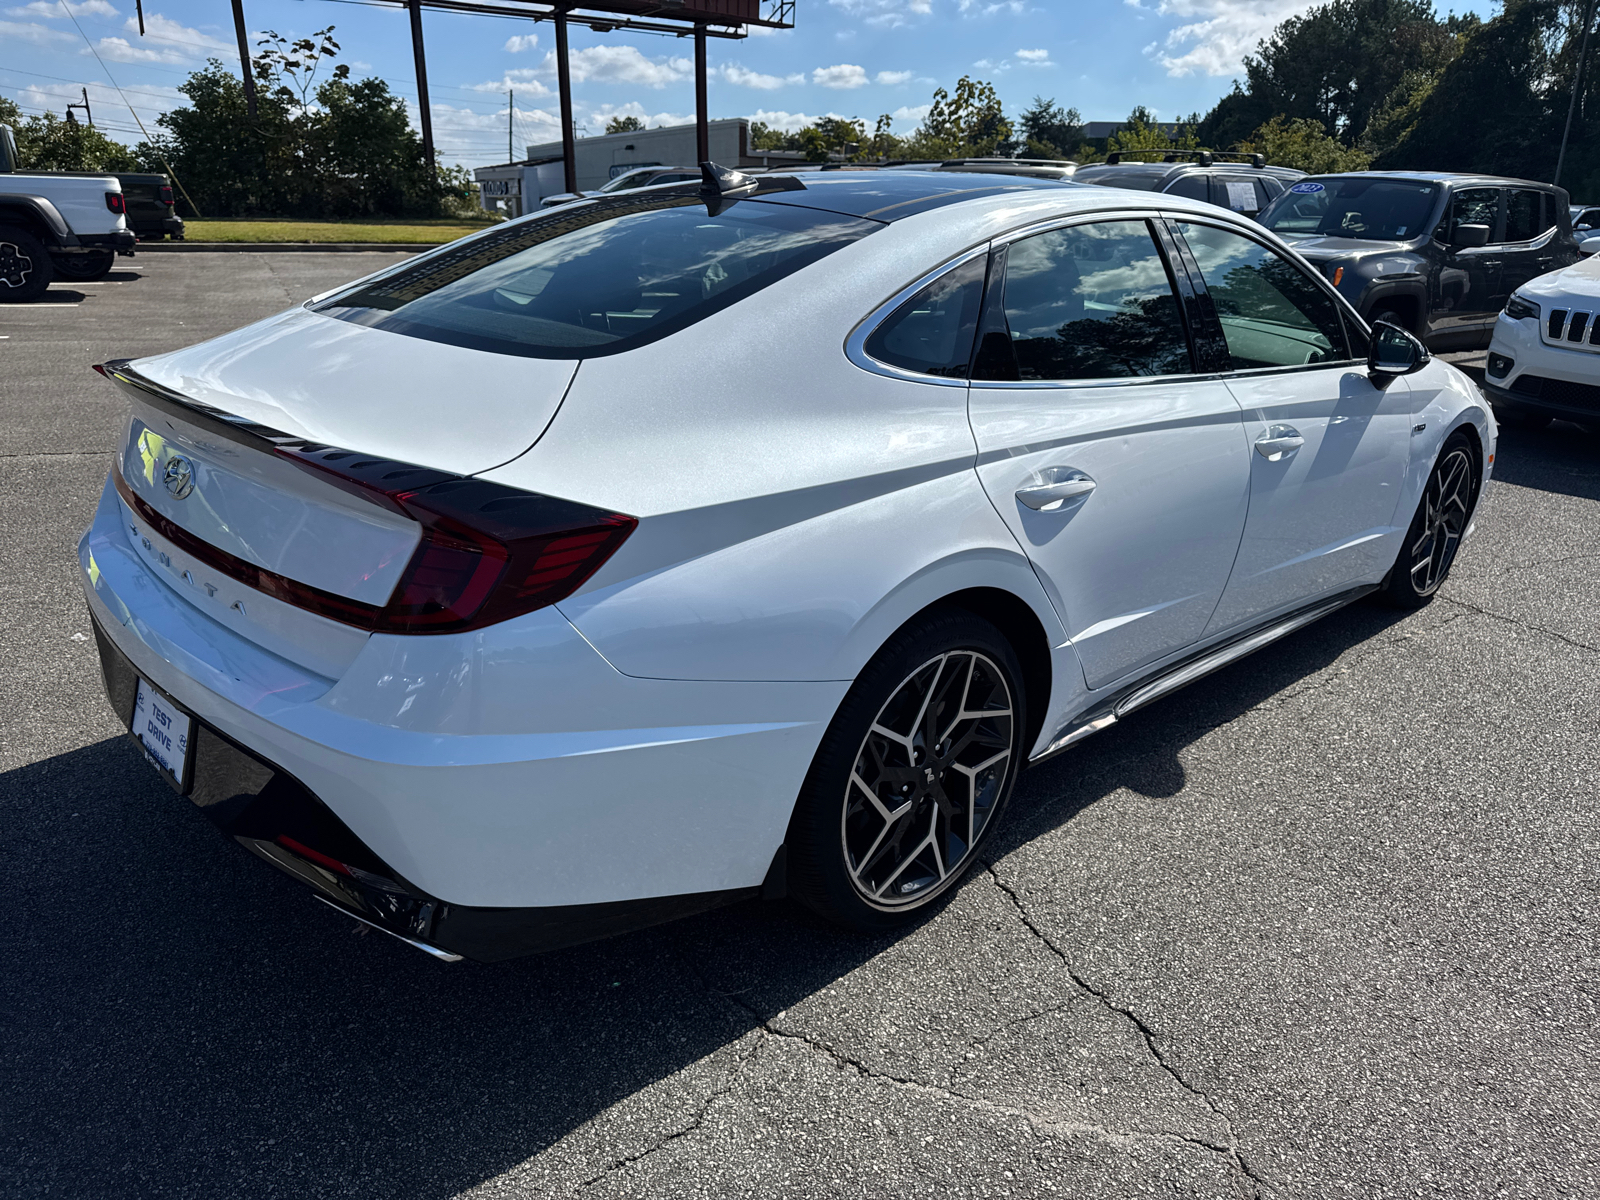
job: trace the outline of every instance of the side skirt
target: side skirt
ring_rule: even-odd
[[[1122,717],[1236,661],[1379,589],[1372,585],[1365,585],[1270,621],[1218,645],[1210,646],[1119,689],[1115,694],[1070,719],[1047,747],[1029,760],[1030,766],[1039,764],[1089,736],[1117,723]]]

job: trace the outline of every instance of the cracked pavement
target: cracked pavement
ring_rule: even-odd
[[[0,311],[0,401],[11,437],[0,451],[5,738],[0,740],[0,879],[11,916],[0,935],[0,1195],[13,1196],[714,1197],[1574,1197],[1600,1194],[1598,723],[1600,719],[1600,443],[1561,423],[1540,434],[1506,431],[1478,530],[1437,602],[1413,615],[1357,605],[1198,683],[1025,775],[987,857],[941,910],[894,938],[845,936],[786,903],[750,903],[606,942],[492,967],[439,964],[342,919],[217,836],[142,765],[104,705],[72,555],[123,421],[121,404],[86,364],[188,344],[394,260],[386,254],[148,255],[99,286],[52,290],[49,304]]]

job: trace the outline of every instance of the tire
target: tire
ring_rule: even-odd
[[[977,859],[977,851],[998,824],[1022,763],[1027,716],[1020,664],[1009,641],[990,623],[960,609],[941,609],[922,616],[898,632],[862,670],[825,733],[800,794],[786,839],[788,887],[795,897],[827,919],[861,931],[884,930],[916,920],[954,887]]]
[[[1400,609],[1417,609],[1429,603],[1448,576],[1476,504],[1479,481],[1476,459],[1466,434],[1457,433],[1448,438],[1427,479],[1418,507],[1396,560],[1379,594],[1387,604]]]
[[[1398,311],[1391,308],[1384,308],[1372,314],[1368,322],[1372,327],[1381,322],[1391,324],[1409,332],[1413,332],[1410,324]]]
[[[53,265],[45,248],[34,236],[23,229],[13,226],[0,226],[0,302],[24,302],[36,299],[45,292],[53,278]]]
[[[100,279],[110,272],[115,264],[116,254],[112,251],[95,251],[85,254],[60,256],[52,259],[55,275],[58,279],[72,281],[91,281]]]

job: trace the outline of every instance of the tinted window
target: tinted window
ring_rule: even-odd
[[[1252,239],[1210,226],[1185,223],[1178,225],[1198,264],[1222,325],[1234,369],[1311,365],[1348,359],[1343,327],[1335,300],[1300,269]]]
[[[953,377],[966,377],[988,260],[982,254],[927,285],[883,322],[865,343],[866,352],[879,361],[919,373]]]
[[[1127,221],[1078,226],[1036,235],[1009,246],[1004,287],[1004,309],[1021,379],[1056,380],[1177,374],[1192,370],[1186,337],[1165,265],[1144,221]]]
[[[688,194],[643,194],[562,206],[464,241],[401,270],[335,296],[315,307],[324,314],[402,334],[495,352],[537,357],[574,358],[619,352],[670,334],[738,301],[879,228],[879,223],[806,208],[740,200],[712,216],[705,203]]]
[[[1165,189],[1168,194],[1204,201],[1210,201],[1208,179],[1204,175],[1191,174],[1181,176],[1171,185]]]
[[[1304,180],[1293,185],[1261,215],[1260,220],[1268,228],[1279,233],[1390,240],[1408,239],[1419,234],[1428,220],[1437,199],[1437,186],[1396,180],[1336,177]]]
[[[1464,224],[1486,225],[1490,231],[1490,239],[1493,240],[1497,221],[1500,192],[1497,188],[1460,189],[1453,195],[1450,219],[1450,229],[1452,237],[1455,229]]]
[[[1506,193],[1507,204],[1505,242],[1521,242],[1530,241],[1540,236],[1547,227],[1541,220],[1541,203],[1544,197],[1542,192],[1530,190],[1511,190]]]
[[[1212,202],[1219,205],[1252,216],[1266,207],[1268,200],[1264,189],[1258,180],[1247,178],[1221,176],[1212,179]]]
[[[1581,211],[1574,223],[1574,227],[1592,228],[1600,228],[1600,208],[1592,208]]]

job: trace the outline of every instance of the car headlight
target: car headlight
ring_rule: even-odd
[[[1538,319],[1542,313],[1538,304],[1514,294],[1509,299],[1504,310],[1506,315],[1513,320],[1530,319]]]

